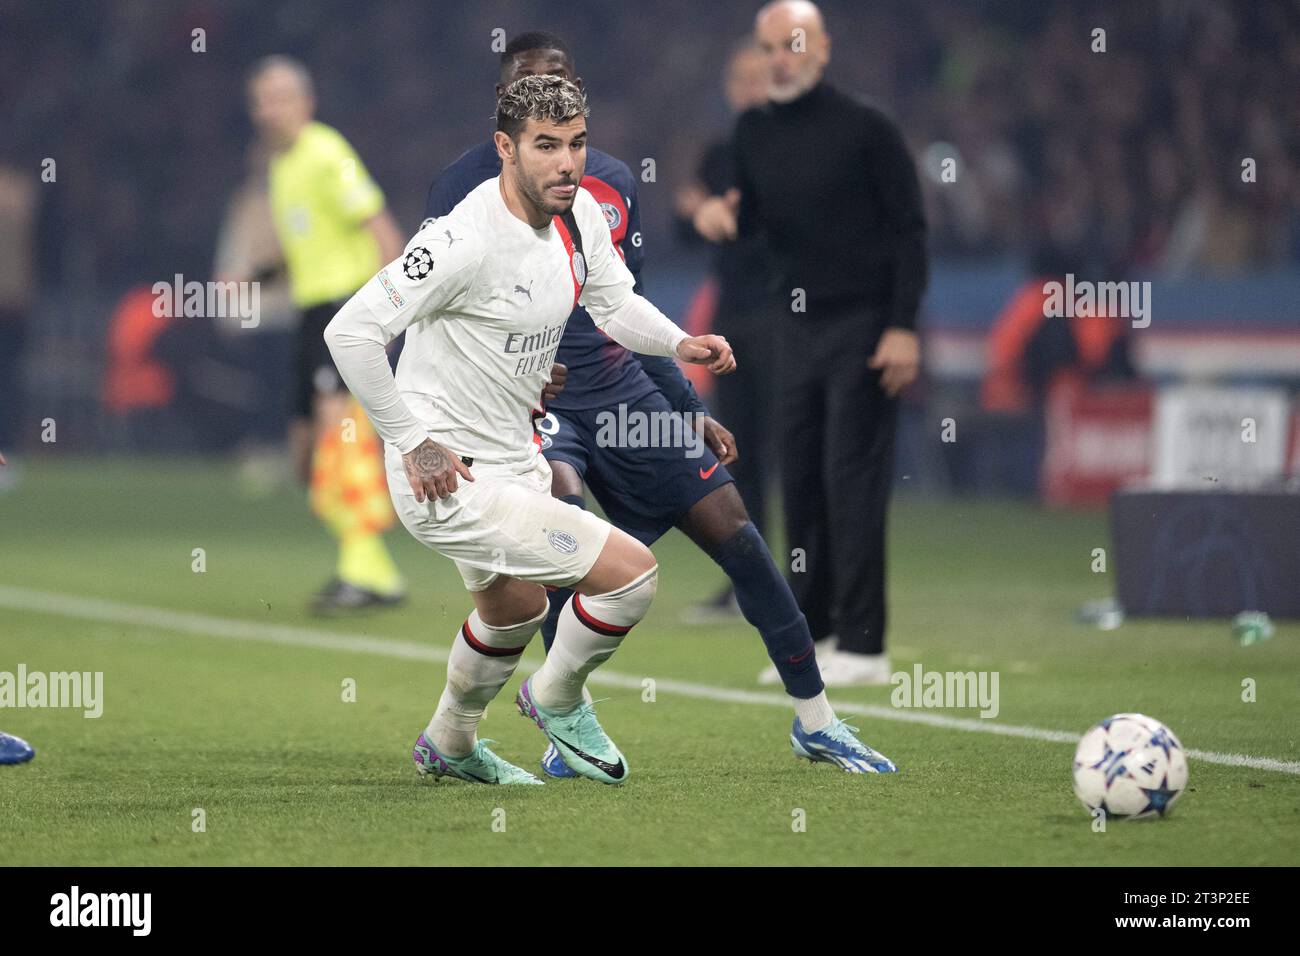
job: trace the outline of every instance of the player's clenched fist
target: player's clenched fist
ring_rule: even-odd
[[[684,338],[677,346],[677,357],[686,362],[693,364],[708,365],[711,371],[717,375],[729,374],[735,370],[737,364],[730,346],[725,338],[719,335],[711,334]]]
[[[868,362],[870,368],[880,370],[880,387],[891,397],[896,396],[917,377],[920,360],[919,338],[914,331],[900,328],[889,328],[881,336],[875,352]]]
[[[444,499],[458,488],[457,474],[471,482],[475,480],[467,466],[451,451],[431,439],[427,439],[413,450],[403,455],[404,468],[417,502],[424,502],[429,495]]]

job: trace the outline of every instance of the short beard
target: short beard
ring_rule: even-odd
[[[520,191],[529,202],[542,212],[551,216],[561,215],[569,210],[576,199],[576,190],[573,199],[554,201],[546,199],[542,191],[534,191],[533,183],[521,175],[517,180]]]
[[[807,79],[801,78],[778,88],[769,84],[768,97],[772,102],[781,103],[787,103],[799,98],[808,92],[816,85],[819,78],[814,77]]]

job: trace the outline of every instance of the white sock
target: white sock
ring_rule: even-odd
[[[455,639],[448,663],[448,678],[436,710],[426,729],[429,740],[443,756],[462,757],[472,752],[476,742],[476,729],[486,707],[512,675],[527,645],[545,617],[545,612],[528,621],[504,627],[486,625],[475,610],[470,615]]]
[[[792,698],[795,710],[801,726],[805,732],[813,733],[823,729],[832,724],[837,719],[825,693],[825,689],[814,697],[806,699]]]
[[[657,586],[657,566],[620,589],[605,594],[583,597],[575,593],[565,605],[558,620],[555,639],[543,665],[530,679],[530,691],[535,702],[546,709],[568,714],[582,703],[586,677],[614,653],[628,632],[647,612]]]

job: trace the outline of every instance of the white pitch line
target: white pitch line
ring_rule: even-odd
[[[212,616],[0,585],[0,607],[87,620],[150,627],[195,635],[375,655],[401,659],[446,663],[448,651],[420,643]],[[1058,743],[1076,743],[1080,735],[1070,732],[995,723],[980,719],[963,718],[843,701],[831,701],[837,712],[884,720],[907,722],[950,730],[1000,735]],[[790,700],[785,694],[718,687],[667,678],[655,678],[656,689],[687,697],[722,702],[790,708]],[[1208,763],[1300,775],[1300,761],[1189,749],[1187,756]],[[599,668],[591,676],[592,683],[641,690],[643,678]]]

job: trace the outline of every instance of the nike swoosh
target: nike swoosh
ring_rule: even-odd
[[[719,462],[715,462],[707,471],[704,469],[699,469],[699,478],[706,480],[712,475],[719,465]]]
[[[814,648],[811,647],[801,655],[789,657],[789,663],[796,664],[805,659],[813,652]]]
[[[586,753],[556,735],[555,740],[563,744],[575,754],[615,779],[621,779],[625,772],[622,760],[614,765]]]
[[[458,774],[484,784],[492,784],[496,781],[489,780],[459,768],[458,768],[453,771],[453,775]],[[447,768],[451,769],[449,764]]]

